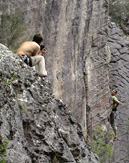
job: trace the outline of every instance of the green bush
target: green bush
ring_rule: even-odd
[[[5,45],[12,50],[14,50],[17,46],[17,42],[18,40],[22,35],[26,28],[24,21],[24,17],[25,17],[20,7],[14,8],[16,9],[10,9],[9,11],[8,6],[8,4],[5,4],[0,6],[1,18],[0,27],[1,25],[0,30],[0,43],[4,44]]]
[[[109,0],[109,14],[111,18],[111,22],[112,21],[121,26],[122,25],[126,25],[124,26],[128,25],[126,24],[129,18],[129,1],[127,0],[122,0],[124,1],[118,0]]]
[[[9,143],[8,140],[3,137],[0,137],[0,163],[5,163],[5,157],[7,153],[6,154],[6,149]]]
[[[100,159],[100,163],[103,163],[107,161],[110,161],[112,154],[112,147],[109,143],[109,139],[110,140],[112,139],[114,135],[113,132],[107,131],[103,131],[100,126],[96,126],[94,130],[94,134],[95,136],[93,138],[91,146],[92,144],[92,151],[98,155]]]

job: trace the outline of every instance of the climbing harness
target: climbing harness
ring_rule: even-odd
[[[32,61],[31,57],[26,56],[28,55],[19,54],[18,55],[22,60],[24,62],[29,66],[32,67]]]

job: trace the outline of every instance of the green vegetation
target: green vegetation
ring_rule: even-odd
[[[112,154],[112,147],[109,143],[109,139],[110,140],[112,139],[114,135],[113,132],[105,131],[104,132],[100,126],[96,126],[94,132],[95,136],[93,138],[92,145],[91,143],[92,147],[92,151],[98,155],[100,159],[100,163],[103,163],[107,161],[110,161]]]
[[[15,73],[14,71],[11,75],[12,78],[15,78],[17,75],[16,71]]]
[[[14,72],[11,74],[11,78],[9,79],[10,78],[5,78],[5,83],[6,85],[10,85],[13,79],[16,78],[17,74],[18,73]]]
[[[10,9],[8,8],[8,4],[4,3],[6,4],[0,6],[1,19],[0,26],[0,43],[4,44],[5,45],[12,50],[16,49],[18,43],[17,43],[19,39],[22,35],[26,28],[24,21],[24,17],[25,17],[20,7],[14,8],[16,9]],[[9,7],[11,8],[11,6]]]
[[[62,155],[58,153],[54,153],[51,158],[51,162],[53,163],[62,162],[63,163],[67,161],[68,160],[66,160],[61,156]]]
[[[0,137],[0,163],[5,163],[5,157],[7,153],[6,154],[6,149],[9,143],[8,140],[3,137]]]
[[[11,84],[11,80],[7,78],[5,80],[5,84]]]
[[[129,19],[129,1],[127,0],[122,0],[124,1],[118,0],[109,0],[109,14],[111,18],[111,22],[112,21],[121,26],[127,26],[127,23]]]

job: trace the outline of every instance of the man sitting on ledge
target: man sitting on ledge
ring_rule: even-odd
[[[27,41],[23,42],[20,46],[16,51],[16,52],[24,62],[28,65],[32,67],[35,66],[36,70],[37,70],[39,75],[43,77],[46,77],[47,76],[47,72],[45,66],[45,60],[43,56],[44,52],[45,54],[46,52],[45,48],[41,49],[40,48],[41,45],[43,41],[43,37],[39,34],[36,34],[35,36],[34,34],[33,41]]]

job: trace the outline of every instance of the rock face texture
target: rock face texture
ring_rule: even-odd
[[[84,133],[86,128],[86,104],[93,108],[97,105],[99,106],[108,101],[109,97],[109,84],[108,86],[109,78],[109,72],[108,65],[110,58],[108,54],[106,45],[107,39],[107,28],[108,8],[108,4],[106,0],[93,1],[89,0],[79,0],[71,1],[68,0],[64,1],[46,1],[43,18],[43,29],[44,41],[48,48],[48,53],[46,56],[46,62],[48,69],[52,82],[53,92],[57,97],[62,99],[64,103],[66,103],[72,112],[74,116],[82,126]],[[99,82],[103,80],[103,84]],[[97,120],[96,118],[95,124]],[[105,100],[104,102],[103,97]]]
[[[120,113],[120,118],[118,122],[118,133],[119,141],[117,142],[115,142],[113,160],[114,163],[117,162],[123,163],[124,162],[129,162],[129,137],[129,132],[128,134],[129,128],[128,120],[129,116],[129,107],[128,109],[129,103],[129,90],[128,92],[129,86],[129,61],[129,48],[128,44],[125,44],[124,36],[121,30],[113,23],[112,22],[109,26],[109,34],[108,45],[110,46],[112,57],[111,56],[110,69],[110,88],[113,89],[117,89],[118,93],[117,98],[118,96],[119,101],[121,102],[119,107],[118,108],[118,109]]]
[[[78,154],[77,159],[89,161],[87,155],[83,158],[83,152],[77,148],[79,139],[85,142],[80,133],[81,131],[86,137],[88,133],[91,138],[92,127],[96,125],[102,125],[104,129],[108,129],[110,126],[108,122],[108,118],[111,111],[110,100],[110,89],[116,88],[118,91],[118,98],[121,102],[120,113],[120,118],[118,128],[120,140],[114,143],[116,152],[114,154],[113,162],[122,162],[124,157],[128,162],[128,127],[127,123],[128,117],[128,101],[129,97],[128,88],[128,67],[129,51],[127,46],[129,43],[125,44],[121,31],[114,25],[108,25],[108,0],[40,0],[36,1],[28,0],[19,0],[11,2],[12,1],[7,0],[8,6],[10,9],[20,5],[25,15],[25,22],[28,26],[26,38],[28,39],[29,37],[38,32],[43,34],[44,39],[44,43],[48,51],[45,56],[46,62],[46,66],[48,73],[48,77],[52,84],[53,93],[57,99],[61,99],[66,106],[50,95],[51,90],[48,83],[44,80],[34,77],[32,70],[26,71],[17,70],[20,75],[17,82],[13,79],[14,84],[12,89],[14,93],[13,98],[15,96],[17,100],[13,102],[13,112],[8,113],[3,119],[7,119],[1,131],[5,135],[10,139],[13,137],[12,145],[16,140],[20,141],[19,149],[17,143],[13,148],[15,151],[20,150],[24,153],[24,159],[34,162],[34,158],[40,162],[40,156],[48,162],[53,159],[54,160],[63,161],[67,158],[74,162],[78,162],[75,158],[77,152]],[[72,120],[70,115],[67,111],[67,107],[77,121],[81,124],[82,130],[80,130],[80,126]],[[3,104],[8,101],[1,100],[1,106],[4,105],[2,117],[5,113],[4,111],[10,106]],[[3,72],[7,72],[10,67],[4,65]],[[44,146],[43,151],[43,155],[41,156],[42,151],[40,148],[40,142]],[[40,137],[43,132],[47,133],[44,138]],[[25,141],[19,136],[20,134],[25,136]],[[76,138],[72,140],[73,134],[77,133]],[[4,4],[4,0],[0,0],[0,5]],[[6,89],[10,92],[11,89],[7,85]],[[14,128],[14,127],[19,120],[18,127]],[[84,150],[84,143],[80,148]],[[31,146],[36,143],[36,148]],[[6,78],[12,78],[7,74]],[[90,120],[92,110],[92,122]],[[68,115],[63,118],[63,114],[67,114]],[[75,128],[71,130],[71,126],[75,126]],[[55,145],[55,139],[58,139],[57,143]],[[66,145],[62,144],[62,138]],[[6,80],[7,84],[11,80]],[[2,95],[3,100],[6,95]],[[38,108],[40,104],[43,108]],[[32,108],[29,106],[34,103]],[[12,126],[8,125],[11,121]],[[19,153],[17,158],[20,159]],[[19,112],[15,112],[18,108]],[[31,140],[27,139],[31,136]],[[25,144],[21,144],[23,140]],[[75,146],[74,142],[78,142]],[[50,147],[46,147],[48,143]],[[24,101],[29,101],[28,104]],[[15,87],[19,89],[14,90]],[[68,136],[70,132],[72,135]],[[16,114],[18,114],[18,120]],[[121,144],[119,149],[119,144]],[[11,152],[12,147],[10,147]],[[52,157],[47,157],[48,155]]]
[[[14,8],[19,5],[23,10],[25,15],[26,23],[28,26],[27,33],[26,37],[31,36],[36,32],[42,33],[44,38],[44,43],[47,47],[48,51],[45,57],[46,61],[46,65],[49,77],[52,82],[53,93],[54,93],[56,97],[61,99],[65,102],[72,112],[74,116],[83,128],[83,133],[87,127],[86,120],[86,105],[90,106],[93,110],[97,106],[99,107],[105,103],[107,103],[109,98],[109,71],[108,64],[110,60],[110,55],[108,52],[108,48],[106,44],[107,40],[107,34],[108,6],[108,0],[41,0],[43,1],[21,0],[13,1],[13,3],[8,0],[7,2],[10,7]],[[104,118],[95,119],[94,117],[94,124],[98,123]],[[106,118],[108,114],[109,114],[104,107]],[[5,2],[1,0],[1,5]],[[94,116],[96,117],[97,111]]]
[[[52,91],[50,87],[50,83],[45,79],[41,78],[37,76],[35,71],[32,67],[27,67],[20,59],[19,57],[11,52],[4,46],[0,43],[0,135],[6,137],[9,141],[9,145],[7,149],[6,163],[49,163],[54,162],[59,163],[63,163],[67,162],[72,163],[97,163],[99,162],[96,156],[91,152],[84,139],[83,132],[81,127],[71,115],[68,108],[59,100],[58,100],[52,95]]]

